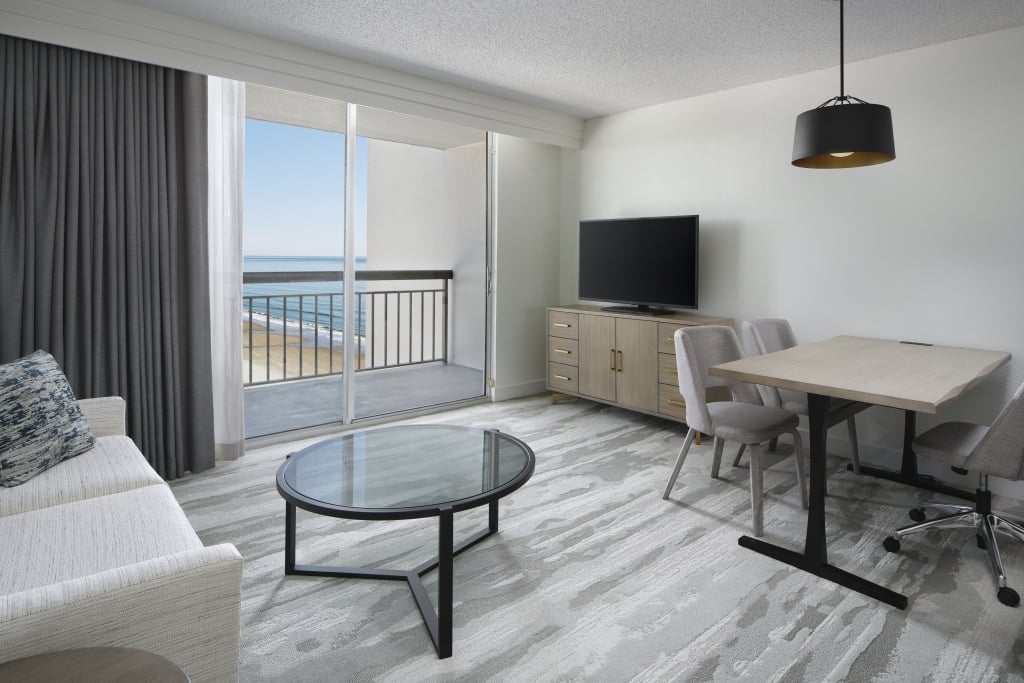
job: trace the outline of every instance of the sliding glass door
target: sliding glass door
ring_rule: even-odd
[[[247,438],[342,421],[347,423],[485,395],[487,230],[485,132],[258,86],[247,87],[247,126],[244,230],[243,347]]]

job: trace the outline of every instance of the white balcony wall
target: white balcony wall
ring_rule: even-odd
[[[481,133],[481,142],[445,150],[375,139],[369,139],[367,181],[367,268],[372,270],[393,269],[452,269],[455,278],[449,294],[449,362],[481,370],[484,364],[484,332],[485,328],[484,281],[486,266],[485,237],[485,152]],[[389,304],[392,314],[388,327],[389,359],[417,360],[421,357],[419,345],[420,311],[418,298],[413,299],[412,342],[406,329],[400,335],[397,329],[396,298],[392,297]],[[367,314],[368,344],[378,362],[384,354],[383,322]],[[367,291],[397,288],[401,283],[367,282]],[[424,325],[428,332],[433,322],[429,301]],[[427,355],[433,351],[427,342]],[[439,306],[437,324],[441,323]]]

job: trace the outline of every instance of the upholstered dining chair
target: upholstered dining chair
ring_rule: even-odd
[[[964,422],[949,422],[943,423],[917,436],[912,444],[916,454],[951,466],[960,475],[974,470],[979,476],[975,506],[928,502],[910,510],[910,516],[916,523],[896,530],[882,545],[890,552],[899,552],[903,537],[933,529],[958,528],[968,527],[974,530],[979,548],[986,550],[996,579],[998,600],[1011,607],[1020,604],[1020,595],[1007,584],[995,532],[1000,532],[1024,542],[1024,526],[1009,520],[992,510],[988,479],[990,475],[1014,481],[1024,480],[1024,383],[989,427]],[[925,519],[925,508],[946,513],[929,521]]]
[[[791,326],[786,319],[756,319],[745,321],[742,326],[743,343],[748,355],[759,355],[779,351],[796,346],[797,342]],[[774,387],[758,385],[758,390],[765,405],[780,407],[803,416],[808,415],[808,401],[806,393]],[[850,448],[850,454],[854,472],[860,475],[860,461],[855,419],[853,415],[849,415],[846,419]],[[829,428],[840,421],[844,412],[848,412],[853,402],[834,399],[830,406]],[[738,466],[744,449],[741,445],[733,463],[734,467]]]
[[[712,477],[718,478],[724,441],[737,441],[751,447],[750,485],[754,536],[763,536],[763,483],[762,444],[787,433],[792,435],[795,445],[793,454],[802,506],[807,508],[807,496],[801,440],[796,430],[800,420],[796,414],[782,408],[763,405],[755,387],[750,384],[709,375],[708,367],[741,358],[742,354],[738,337],[730,326],[696,326],[676,330],[674,338],[680,392],[684,400],[688,430],[663,495],[663,499],[668,499],[694,439],[699,432],[714,436],[712,470]],[[706,402],[705,389],[726,385],[733,394],[733,401]]]

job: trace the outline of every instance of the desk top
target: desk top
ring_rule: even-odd
[[[341,436],[316,443],[289,456],[278,470],[277,487],[280,494],[298,507],[320,514],[354,519],[408,519],[439,515],[441,507],[451,506],[455,512],[486,504],[519,488],[533,473],[536,458],[531,448],[521,440],[500,431],[451,425],[404,425],[347,432]]]
[[[708,369],[711,375],[868,403],[933,414],[969,389],[1010,359],[1010,353],[955,347],[926,345],[859,337],[841,336],[818,342],[800,345],[781,351],[725,363]]]

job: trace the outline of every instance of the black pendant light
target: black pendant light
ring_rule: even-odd
[[[840,6],[840,96],[829,99],[814,109],[803,112],[797,117],[794,140],[792,164],[799,167],[820,169],[857,167],[884,163],[895,159],[895,153],[890,109],[884,105],[872,104],[845,94],[844,69],[844,13],[843,0],[839,0]]]

